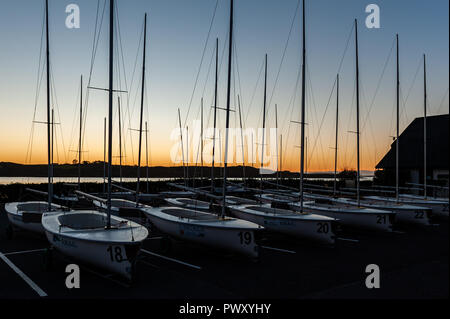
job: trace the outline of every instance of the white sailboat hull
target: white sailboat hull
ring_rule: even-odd
[[[269,231],[281,233],[298,238],[310,240],[325,244],[334,244],[335,242],[334,225],[335,219],[316,215],[303,215],[294,213],[285,215],[281,214],[273,214],[256,211],[251,207],[259,207],[274,211],[285,211],[268,207],[244,205],[240,205],[238,206],[229,206],[232,214],[239,218],[247,220],[262,226]]]
[[[374,231],[391,232],[393,227],[393,219],[395,215],[394,213],[388,211],[349,207],[333,207],[332,205],[326,206],[305,204],[304,208],[314,213],[338,219],[340,224],[353,228],[361,228]],[[294,204],[290,207],[295,210],[299,209],[298,204]]]
[[[395,222],[407,224],[427,225],[431,225],[430,215],[431,217],[431,209],[418,206],[414,206],[405,204],[399,204],[395,203],[372,200],[373,201],[365,200],[360,200],[360,206],[370,208],[383,210],[387,210],[396,213],[395,218]],[[333,201],[340,203],[357,206],[357,202],[355,200],[344,198],[340,198]]]
[[[200,220],[176,217],[170,214],[164,212],[170,209],[179,209],[177,208],[161,207],[159,208],[142,209],[151,223],[162,232],[179,239],[219,249],[231,251],[240,254],[248,256],[252,258],[257,258],[259,254],[258,246],[255,240],[255,231],[261,228],[254,224],[229,218],[224,220],[218,219]],[[184,209],[180,209],[184,211],[194,212],[195,211]],[[208,214],[215,217],[213,214],[205,213],[202,214]]]
[[[111,216],[113,228],[105,231],[104,224],[106,218],[106,214],[93,211],[75,211],[70,213],[58,212],[47,213],[43,215],[42,223],[48,240],[55,249],[68,256],[74,259],[109,271],[122,276],[130,280],[132,279],[135,262],[143,240],[147,237],[148,233],[146,228],[137,224],[115,216]],[[61,218],[76,217],[76,219],[69,227]],[[89,224],[82,228],[73,225],[77,225]],[[96,217],[92,222],[88,219],[92,217]]]
[[[5,204],[5,209],[9,221],[13,226],[15,228],[36,233],[42,234],[46,233],[44,229],[41,222],[42,216],[43,213],[47,212],[48,204],[47,202],[39,201],[32,202],[13,202]],[[52,203],[52,209],[62,209],[62,206]]]
[[[449,219],[449,202],[444,200],[429,199],[425,199],[404,197],[400,197],[400,202],[405,204],[423,207],[430,208],[432,211],[432,215],[442,218]],[[381,200],[386,201],[392,203],[397,200],[394,198],[387,198],[376,196],[367,196],[368,199]]]

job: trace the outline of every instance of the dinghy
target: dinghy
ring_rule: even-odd
[[[7,230],[7,237],[10,238],[13,236],[14,228],[33,232],[43,234],[45,233],[44,229],[41,223],[42,215],[46,212],[48,212],[48,203],[41,201],[31,201],[27,202],[16,202],[6,203],[4,207],[9,221],[11,226]],[[53,203],[51,205],[51,211],[60,210],[65,208],[61,206]]]
[[[254,205],[230,205],[229,208],[232,214],[239,218],[253,222],[261,226],[270,231],[286,234],[295,237],[303,239],[307,239],[321,243],[331,245],[335,243],[335,237],[334,230],[336,222],[335,218],[308,213],[298,213],[291,210]]]
[[[8,225],[7,232],[7,237],[12,238],[14,232],[14,228],[40,233],[44,233],[41,223],[42,214],[55,210],[61,210],[66,208],[59,205],[52,203],[54,197],[53,192],[53,162],[52,158],[53,150],[53,143],[51,129],[54,122],[53,116],[51,116],[49,86],[50,81],[49,60],[49,47],[48,24],[48,0],[46,0],[45,20],[46,31],[46,60],[47,94],[46,98],[47,110],[47,122],[45,123],[47,127],[47,146],[48,162],[47,166],[48,174],[48,192],[43,192],[35,190],[27,190],[43,195],[47,195],[48,201],[46,202],[40,201],[18,202],[6,203],[5,208],[10,224]]]
[[[109,122],[108,155],[108,197],[106,201],[106,213],[93,210],[86,211],[76,210],[67,213],[61,211],[45,213],[42,218],[42,224],[45,230],[47,237],[53,248],[68,256],[88,264],[92,264],[122,276],[129,280],[133,280],[136,259],[143,241],[148,237],[148,230],[143,226],[127,219],[112,215],[111,195],[112,181],[111,171],[112,159],[112,137],[113,81],[114,0],[110,0],[109,49],[109,105],[108,112]],[[144,27],[144,48],[146,35],[146,16],[145,14]],[[46,8],[48,13],[48,4]]]
[[[174,207],[156,207],[154,208],[141,208],[153,226],[165,233],[176,238],[192,242],[241,254],[257,259],[259,253],[257,244],[255,240],[256,232],[263,228],[248,221],[227,217],[222,218],[214,214],[190,209]]]
[[[136,259],[142,243],[144,239],[148,236],[148,232],[146,228],[129,220],[111,215],[109,228],[104,228],[108,223],[108,218],[107,214],[96,211],[73,211],[65,213],[57,212],[52,212],[44,214],[42,218],[42,224],[46,232],[48,240],[54,248],[66,255],[78,260],[106,269],[114,273],[121,275],[129,280],[133,280]]]
[[[164,200],[171,206],[179,207],[184,208],[203,211],[210,211],[210,203],[207,202],[189,198],[168,198]]]

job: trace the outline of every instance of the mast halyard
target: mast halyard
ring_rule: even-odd
[[[181,117],[180,110],[178,107],[178,117],[179,121],[180,139],[181,143],[182,159],[183,172],[184,182],[185,186],[187,186],[186,172],[185,166],[184,151],[184,149],[183,134],[181,122]]]
[[[427,118],[427,97],[426,76],[426,64],[425,53],[423,56],[423,61],[424,67],[423,72],[424,70],[424,197],[426,200],[427,196],[427,128],[426,124]]]
[[[356,182],[357,190],[357,204],[360,208],[360,142],[359,119],[359,71],[358,48],[358,40],[357,23],[357,19],[354,20],[355,28],[355,46],[356,68],[355,66],[356,74],[356,117],[357,117],[356,121],[357,129],[356,133],[357,137],[357,178]]]
[[[335,142],[335,150],[334,171],[334,181],[333,192],[333,196],[336,196],[337,182],[337,163],[338,157],[337,159],[338,145],[338,135],[339,115],[339,74],[337,74],[336,81],[336,115]]]
[[[145,69],[146,47],[146,42],[147,20],[147,13],[145,13],[144,20],[144,30],[143,53],[143,57],[142,76],[141,97],[140,118],[139,139],[138,162],[137,176],[136,197],[136,207],[138,207],[139,200],[139,196],[140,188],[139,190],[140,182],[141,159],[142,134],[143,114],[144,99],[145,85]]]
[[[48,172],[48,211],[51,211],[51,206],[53,195],[53,167],[51,149],[52,145],[51,134],[51,112],[50,80],[50,63],[49,40],[49,25],[48,4],[48,0],[46,0],[45,5],[46,42],[46,83],[47,105],[47,134]]]
[[[212,156],[211,177],[211,191],[213,194],[215,190],[214,181],[214,177],[215,155],[216,136],[217,114],[217,102],[218,80],[218,38],[216,38],[216,42],[215,71],[215,83],[214,104],[214,109],[213,130],[213,141]]]
[[[397,204],[399,201],[399,43],[398,34],[396,34],[396,42],[397,46],[396,57],[396,162],[395,166],[396,176],[396,198]]]
[[[305,24],[305,0],[303,0],[302,9],[302,24],[303,28],[302,33],[302,90],[301,113],[301,149],[300,147],[301,152],[300,159],[301,163],[300,168],[300,190],[299,194],[300,198],[300,213],[303,213],[303,196],[304,188],[303,190],[304,168],[304,146],[305,124],[305,92],[306,94],[305,87],[306,86],[305,79],[306,57]]]
[[[223,219],[225,215],[226,199],[227,168],[228,152],[229,123],[230,119],[230,105],[231,83],[232,57],[233,37],[233,0],[230,0],[230,12],[229,39],[228,62],[228,67],[227,90],[226,115],[225,140],[224,162],[223,181],[223,190],[222,211],[221,216]]]
[[[109,33],[109,87],[108,91],[109,95],[108,124],[108,175],[107,214],[107,222],[106,229],[111,229],[111,199],[112,177],[111,167],[112,163],[112,137],[113,123],[112,119],[113,109],[113,62],[114,40],[114,0],[110,0],[110,4]]]
[[[200,170],[201,180],[201,186],[203,186],[203,168],[204,164],[203,153],[203,147],[204,147],[203,143],[204,139],[203,134],[203,125],[204,127],[203,120],[203,96],[201,99],[201,125],[200,144],[200,149],[201,155],[200,153],[201,159],[201,166]]]
[[[103,194],[105,194],[106,190],[106,183],[105,185],[106,177],[106,144],[107,136],[106,138],[107,133],[106,126],[106,117],[104,117],[104,137],[103,144],[104,148],[103,157]]]

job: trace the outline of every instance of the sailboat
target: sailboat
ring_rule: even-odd
[[[353,228],[362,228],[367,230],[391,232],[392,231],[395,212],[371,208],[365,208],[360,205],[359,192],[360,169],[359,134],[359,75],[358,52],[357,21],[355,18],[355,37],[356,59],[356,92],[357,140],[357,196],[358,200],[356,206],[351,205],[334,201],[329,197],[319,197],[316,195],[311,196],[303,191],[303,174],[301,173],[300,179],[301,179],[299,196],[301,201],[288,204],[291,209],[301,212],[306,211],[311,212],[325,216],[336,218],[341,225]],[[337,98],[336,103],[338,109],[339,94],[336,94]],[[304,202],[304,199],[311,199],[315,202]],[[337,143],[335,146],[335,153],[337,150]],[[304,121],[302,118],[302,126]]]
[[[41,201],[15,202],[6,203],[4,207],[9,221],[9,224],[6,233],[8,238],[12,238],[16,228],[22,230],[32,231],[32,232],[44,234],[44,230],[41,223],[42,215],[46,212],[65,209],[64,207],[53,203],[53,184],[52,151],[52,135],[51,131],[53,124],[51,113],[50,88],[50,66],[49,37],[49,29],[48,24],[49,20],[48,15],[48,0],[46,0],[45,5],[46,46],[46,80],[47,102],[47,143],[48,165],[48,191],[43,193],[48,196],[47,202]]]
[[[396,35],[397,53],[396,55],[397,59],[396,102],[397,117],[396,144],[396,199],[392,198],[392,199],[380,196],[367,196],[357,202],[353,199],[343,198],[336,199],[335,202],[353,205],[361,205],[359,206],[379,209],[388,210],[396,213],[396,221],[400,222],[426,225],[430,225],[431,210],[432,209],[413,205],[412,202],[406,203],[400,201],[399,192],[399,112],[399,57],[398,34]]]
[[[222,210],[220,214],[208,212],[203,212],[197,209],[193,209],[173,207],[162,207],[142,208],[142,210],[153,225],[164,233],[177,238],[195,243],[209,246],[215,249],[219,249],[226,250],[244,255],[253,258],[257,258],[259,254],[258,246],[255,240],[255,233],[263,228],[251,222],[225,216],[225,205],[221,205]],[[227,183],[227,169],[228,135],[230,104],[230,92],[232,59],[233,31],[233,0],[230,0],[230,7],[229,41],[228,62],[227,105],[225,153],[222,200],[226,199]]]
[[[427,120],[427,97],[426,74],[426,58],[424,53],[423,58],[424,91],[424,138],[423,142],[424,164],[423,170],[424,180],[423,184],[424,190],[423,198],[417,195],[407,194],[399,194],[397,187],[396,190],[397,198],[384,198],[377,196],[367,197],[375,200],[382,200],[388,203],[399,203],[407,205],[412,205],[422,207],[431,210],[432,216],[435,216],[448,219],[449,215],[449,204],[448,199],[440,198],[431,198],[427,196]],[[425,217],[423,212],[418,212],[416,213],[417,219],[424,219]],[[397,137],[397,143],[398,141],[398,135]],[[396,162],[398,165],[398,160]]]
[[[124,218],[111,215],[111,192],[112,182],[111,177],[112,149],[112,129],[113,87],[113,60],[114,38],[114,0],[110,0],[109,36],[109,98],[108,163],[108,188],[107,209],[106,213],[95,210],[76,210],[68,212],[59,211],[43,213],[42,224],[45,230],[48,241],[56,250],[77,260],[94,265],[120,275],[131,281],[133,279],[136,261],[142,242],[148,237],[148,230],[139,224]]]
[[[140,224],[147,225],[147,220],[144,214],[140,210],[141,207],[148,207],[145,205],[139,203],[140,197],[140,176],[141,166],[142,134],[143,113],[145,86],[146,51],[147,25],[147,14],[144,15],[144,32],[142,70],[140,114],[139,135],[138,161],[137,172],[137,179],[136,190],[133,191],[121,186],[115,186],[127,192],[126,197],[134,197],[134,201],[128,199],[116,198],[111,199],[110,204],[112,213],[117,216],[127,218]],[[107,210],[107,201],[102,199],[91,196],[85,194],[86,197],[91,197],[95,206],[100,209]],[[120,116],[120,100],[118,100],[119,104],[119,132],[121,131]],[[122,158],[121,145],[119,154],[120,160]],[[122,145],[120,134],[119,135],[119,144]],[[120,174],[120,178],[122,181],[122,174]],[[120,161],[120,167],[122,166]]]
[[[230,205],[229,207],[233,215],[256,223],[264,227],[269,231],[278,232],[297,237],[316,241],[325,244],[334,244],[335,240],[334,229],[336,222],[335,218],[310,213],[303,210],[303,196],[300,196],[300,200],[302,209],[300,213],[287,209],[272,207],[265,205]],[[306,59],[305,36],[305,1],[303,1],[303,34],[302,69],[302,110],[301,153],[300,160],[301,164],[300,179],[300,186],[302,190],[303,182],[304,154],[303,148],[304,140],[305,87],[305,63]],[[264,88],[263,121],[262,150],[261,159],[261,169],[263,168],[264,148],[265,113],[266,105],[267,69],[267,53],[265,59],[265,83]],[[260,188],[262,193],[262,174],[260,180]],[[260,193],[259,197],[261,201],[264,195]],[[283,196],[281,195],[272,195],[275,196]]]

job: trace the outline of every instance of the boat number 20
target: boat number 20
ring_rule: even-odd
[[[116,247],[110,246],[109,246],[107,250],[110,256],[111,262],[117,262],[119,263],[123,261],[124,260],[122,256],[122,248],[119,246],[114,246]]]
[[[329,231],[329,225],[328,223],[324,223],[318,222],[320,223],[317,223],[318,228],[317,229],[317,233],[322,233],[327,234]]]
[[[241,244],[249,245],[252,241],[252,236],[251,232],[239,232],[238,235],[240,239],[240,244],[243,245]]]

